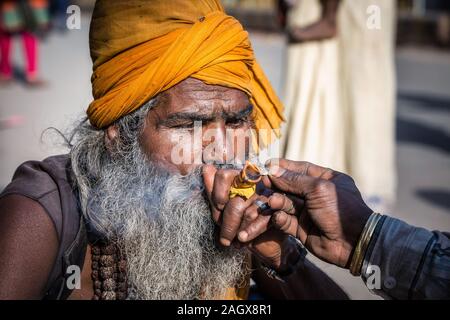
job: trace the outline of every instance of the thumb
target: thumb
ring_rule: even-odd
[[[309,193],[312,192],[319,179],[301,173],[296,172],[274,165],[269,167],[269,178],[274,186],[281,191],[304,197]]]

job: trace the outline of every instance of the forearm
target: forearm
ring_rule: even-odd
[[[322,13],[320,19],[313,23],[309,25],[301,27],[293,27],[288,30],[289,42],[292,44],[301,43],[309,41],[318,41],[330,39],[336,37],[337,33],[337,17],[339,6],[340,0],[321,0],[322,8]]]
[[[411,226],[397,219],[386,217],[378,234],[375,234],[367,251],[362,269],[362,276],[367,286],[375,293],[386,298],[401,299],[444,299],[450,297],[450,241],[447,235],[439,232],[431,232],[424,229]]]
[[[321,0],[322,8],[322,18],[335,23],[339,7],[340,1],[341,0]]]

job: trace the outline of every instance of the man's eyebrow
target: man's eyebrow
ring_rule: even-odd
[[[254,108],[252,104],[249,104],[246,108],[237,112],[225,112],[223,113],[223,117],[227,119],[242,119],[248,116],[252,113]]]
[[[168,125],[175,122],[180,120],[201,121],[205,122],[214,120],[217,116],[217,114],[203,114],[199,112],[176,112],[178,113],[173,113],[167,116],[167,118],[161,121],[159,125]],[[237,112],[225,112],[221,115],[226,119],[242,119],[246,117],[252,113],[253,109],[253,105],[249,104],[245,109]]]
[[[212,114],[204,114],[196,112],[178,112],[176,113],[170,114],[166,119],[162,120],[160,124],[164,125],[170,123],[174,122],[178,120],[182,120],[201,121],[210,121],[214,119],[216,115]]]

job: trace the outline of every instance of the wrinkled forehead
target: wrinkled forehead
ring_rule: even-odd
[[[238,89],[215,85],[210,85],[193,78],[188,78],[162,93],[158,97],[159,115],[168,115],[179,112],[193,112],[202,114],[209,117],[219,117],[226,113],[230,114],[239,112],[248,108],[250,104],[249,98],[246,93]]]

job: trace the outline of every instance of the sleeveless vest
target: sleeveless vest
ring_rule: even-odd
[[[47,283],[44,299],[67,299],[71,292],[66,285],[67,278],[71,273],[67,274],[67,267],[75,265],[82,269],[88,243],[85,223],[80,209],[76,185],[71,178],[71,172],[70,159],[68,155],[59,155],[50,157],[42,161],[28,161],[19,166],[15,172],[11,183],[0,193],[0,198],[10,195],[21,195],[38,202],[44,209],[52,220],[56,230],[59,242],[57,257]]]

